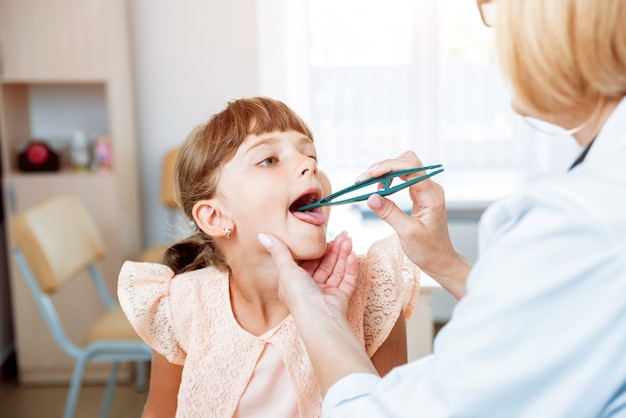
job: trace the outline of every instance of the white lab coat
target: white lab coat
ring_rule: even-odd
[[[481,219],[479,259],[467,279],[468,294],[455,306],[451,320],[435,338],[433,355],[395,369],[383,379],[368,374],[354,374],[339,381],[330,390],[324,402],[324,417],[579,417],[626,416],[626,98],[611,115],[582,163],[567,173],[540,182],[491,206]]]

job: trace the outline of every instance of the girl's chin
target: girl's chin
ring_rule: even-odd
[[[295,260],[302,261],[315,260],[320,258],[324,255],[325,251],[321,251],[317,252],[309,251],[297,252],[292,250],[292,253]]]
[[[314,260],[318,259],[323,256],[326,250],[326,241],[320,244],[312,244],[309,242],[307,246],[297,245],[290,248],[293,256],[295,260],[303,261],[310,260]]]

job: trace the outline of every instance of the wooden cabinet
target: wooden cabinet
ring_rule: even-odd
[[[136,258],[141,249],[140,212],[134,109],[131,66],[128,6],[125,0],[0,0],[0,52],[2,57],[0,79],[0,150],[2,159],[3,205],[7,236],[7,248],[10,252],[13,246],[10,223],[16,213],[52,195],[62,192],[74,193],[87,205],[103,234],[107,248],[107,256],[101,266],[111,293],[115,295],[117,275],[124,260]],[[55,344],[10,254],[8,254],[15,338],[19,377],[22,383],[69,382],[73,363]],[[81,129],[90,140],[98,136],[107,136],[112,144],[112,172],[106,173],[73,170],[69,158],[69,146],[75,129]],[[105,309],[99,303],[95,294],[79,291],[74,293],[54,295],[62,306],[60,314],[71,321],[70,332],[78,336],[92,319]],[[51,172],[23,172],[18,169],[18,154],[30,139],[45,140],[60,156],[60,170]],[[104,377],[104,371],[94,367],[85,376],[92,380]]]
[[[63,80],[71,80],[103,78],[107,75],[106,47],[107,27],[105,23],[107,10],[103,1],[65,0],[44,1],[40,0],[0,0],[0,35],[3,63],[2,73],[7,79],[48,80],[52,79]],[[116,26],[110,26],[111,31]]]

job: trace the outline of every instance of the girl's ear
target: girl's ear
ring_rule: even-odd
[[[192,215],[197,227],[210,236],[217,238],[222,237],[230,238],[230,232],[234,229],[234,225],[230,218],[221,212],[213,200],[201,200],[195,204],[192,210]]]

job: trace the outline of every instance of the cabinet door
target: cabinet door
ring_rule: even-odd
[[[2,78],[6,80],[53,80],[82,79],[91,80],[104,78],[106,74],[106,54],[104,33],[106,16],[104,2],[88,0],[0,0],[0,50],[2,62]]]

